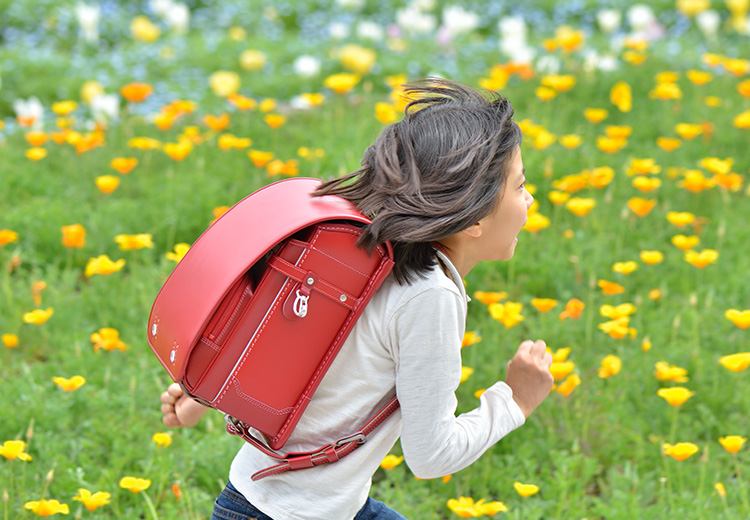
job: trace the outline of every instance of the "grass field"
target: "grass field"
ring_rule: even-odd
[[[218,15],[213,27],[209,2],[193,5],[194,25],[185,35],[173,32],[144,6],[142,11],[161,25],[163,34],[154,42],[116,39],[127,32],[108,18],[117,4],[103,4],[100,43],[87,46],[58,36],[49,46],[63,61],[45,71],[5,35],[0,59],[32,74],[27,85],[3,73],[0,133],[0,311],[1,359],[0,484],[3,519],[33,517],[34,501],[59,500],[75,518],[207,518],[241,441],[223,433],[223,417],[213,413],[194,428],[170,432],[169,445],[160,447],[159,395],[171,381],[146,344],[146,324],[153,299],[174,265],[175,245],[192,243],[220,211],[266,183],[291,175],[327,178],[357,169],[362,152],[396,112],[391,93],[404,80],[434,72],[474,86],[493,86],[511,100],[524,133],[523,159],[537,202],[511,262],[478,265],[466,279],[471,301],[463,360],[473,371],[459,389],[459,412],[476,407],[476,392],[503,377],[505,364],[523,338],[544,338],[555,354],[557,387],[524,427],[508,436],[469,468],[446,479],[416,481],[404,463],[376,473],[373,494],[411,519],[456,518],[448,503],[460,497],[504,503],[508,510],[495,516],[522,519],[750,519],[750,458],[742,444],[749,433],[750,287],[747,282],[750,202],[750,65],[744,52],[749,37],[724,26],[710,39],[672,5],[659,5],[667,32],[649,42],[635,35],[612,51],[613,35],[629,36],[626,22],[612,35],[596,29],[593,6],[582,2],[566,21],[586,34],[558,32],[552,15],[528,40],[538,54],[530,67],[519,66],[497,51],[497,18],[509,9],[499,2],[494,19],[447,43],[437,44],[434,35],[318,40],[305,49],[300,12],[313,18],[315,5],[263,16],[297,38],[284,47],[269,33],[232,31],[230,14]],[[126,68],[105,73],[98,86],[116,97],[120,113],[95,123],[79,89],[106,67],[107,55],[125,60]],[[321,56],[322,70],[305,78],[294,76],[289,55],[303,51]],[[350,91],[339,93],[323,83],[328,76],[354,68],[362,73]],[[12,101],[37,94],[45,110],[44,120],[11,110]],[[350,41],[376,53],[375,65],[367,70],[368,52],[342,62],[331,53]],[[119,88],[137,81],[150,85],[154,92],[142,102],[126,101]],[[74,498],[81,490],[110,493],[109,502],[92,512]],[[240,67],[237,57],[246,49],[263,50],[266,61],[255,69]],[[612,55],[614,70],[586,66],[586,51]],[[151,486],[137,494],[120,486],[123,477],[149,478]],[[22,11],[0,3],[20,42]],[[376,19],[374,6],[346,10],[344,20]],[[534,1],[525,13],[559,13],[552,5]],[[523,498],[514,488],[515,481],[540,487],[537,493]],[[102,255],[125,264],[110,273],[96,259]],[[136,159],[131,171],[115,171],[115,158]],[[63,227],[76,224],[86,230],[83,242],[73,229],[64,241]],[[57,26],[73,32],[74,22],[57,12]],[[148,66],[131,75],[130,63],[142,55]],[[265,164],[249,151],[271,152],[275,161]],[[189,83],[177,81],[183,63],[190,66]],[[217,70],[236,72],[236,76],[210,79]],[[45,40],[29,18],[27,32]],[[19,458],[12,440],[25,442]],[[716,8],[726,21],[730,14],[723,5]],[[603,109],[600,121],[586,109]]]

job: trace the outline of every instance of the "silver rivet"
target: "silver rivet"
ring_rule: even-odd
[[[155,322],[152,326],[152,335],[156,336],[158,330],[158,326]]]
[[[306,280],[306,283],[309,285],[313,285],[314,281],[314,278],[310,277]]]
[[[176,355],[176,351],[174,350],[172,350],[170,354],[170,361],[173,362],[175,361]]]
[[[345,302],[347,300],[347,296],[343,294],[340,297],[340,301],[343,302]]]

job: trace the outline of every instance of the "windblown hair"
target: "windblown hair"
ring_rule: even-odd
[[[360,169],[343,177],[325,182],[315,191],[314,196],[337,195],[350,201],[372,220],[361,237],[359,245],[369,250],[386,241],[390,241],[394,249],[395,264],[393,273],[399,283],[408,283],[415,276],[424,276],[437,261],[433,243],[467,228],[491,213],[506,182],[508,162],[521,144],[521,130],[513,120],[514,111],[509,101],[495,92],[484,93],[447,80],[428,78],[423,81],[407,85],[404,90],[409,101],[402,120],[385,128],[372,145],[365,150]]]

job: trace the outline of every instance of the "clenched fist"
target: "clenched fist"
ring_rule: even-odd
[[[550,392],[554,381],[549,369],[552,362],[552,356],[546,350],[546,343],[541,340],[533,341],[527,340],[522,342],[513,358],[508,363],[505,383],[513,389],[513,398],[527,418],[542,402]]]

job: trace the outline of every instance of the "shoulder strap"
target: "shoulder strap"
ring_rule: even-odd
[[[309,468],[319,465],[336,462],[353,451],[359,446],[365,443],[369,434],[389,417],[399,406],[398,398],[394,396],[355,433],[314,450],[306,452],[292,452],[282,455],[268,447],[267,444],[250,433],[249,428],[243,423],[230,416],[225,416],[227,423],[227,431],[231,434],[239,436],[269,456],[279,460],[279,464],[264,469],[255,473],[251,478],[256,481],[266,477],[289,471]]]

